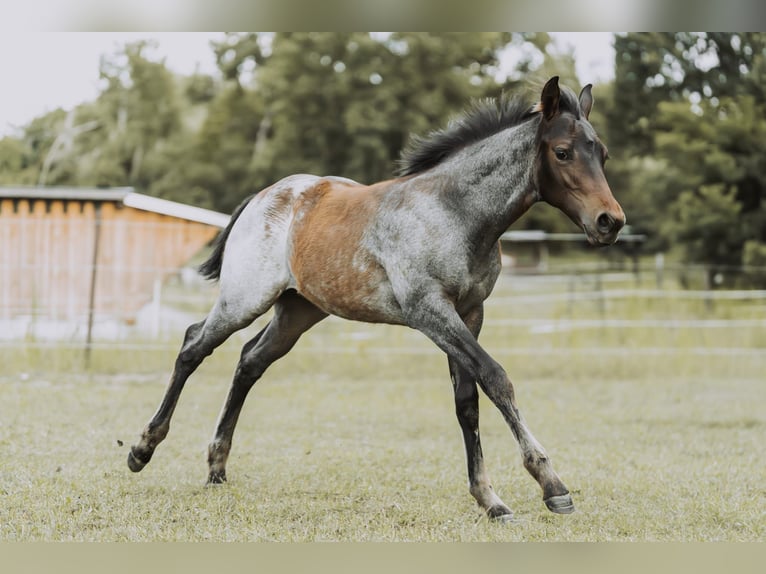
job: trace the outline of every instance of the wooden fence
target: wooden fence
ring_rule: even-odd
[[[216,227],[163,214],[130,208],[115,202],[101,201],[22,200],[2,199],[0,203],[0,319],[35,317],[55,321],[79,321],[88,315],[107,316],[131,323],[139,309],[151,301],[156,284],[175,272],[217,234]]]

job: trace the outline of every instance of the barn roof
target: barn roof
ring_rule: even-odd
[[[18,186],[14,187],[0,187],[0,198],[87,201],[108,201],[121,204],[135,209],[152,212],[206,224],[222,228],[228,224],[230,216],[222,213],[177,202],[157,198],[134,192],[132,187],[108,188],[57,187],[33,187]]]

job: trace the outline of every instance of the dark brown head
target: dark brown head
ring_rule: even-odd
[[[615,242],[619,232],[625,223],[625,214],[613,196],[605,177],[604,168],[608,153],[588,119],[593,103],[590,84],[584,87],[578,98],[570,89],[559,87],[558,77],[553,77],[544,86],[538,109],[542,114],[540,127],[538,159],[538,176],[539,190],[543,200],[561,210],[585,232],[590,243],[597,245],[607,245]]]

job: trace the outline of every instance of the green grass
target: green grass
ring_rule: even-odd
[[[81,350],[68,346],[3,348],[0,354],[0,541],[317,541],[321,540],[418,541],[753,541],[766,539],[766,383],[766,344],[762,328],[712,329],[609,328],[536,330],[536,324],[509,324],[510,320],[535,318],[546,324],[571,319],[695,319],[764,317],[763,307],[753,302],[717,302],[711,310],[701,301],[610,299],[603,308],[596,302],[529,302],[524,295],[569,292],[569,286],[520,280],[503,281],[488,305],[482,343],[509,371],[523,413],[574,496],[577,512],[565,517],[546,511],[539,488],[523,468],[515,441],[495,408],[482,398],[482,437],[488,469],[496,490],[516,514],[517,523],[500,525],[486,519],[468,493],[462,441],[455,417],[445,358],[421,335],[408,329],[329,320],[319,325],[254,388],[242,413],[228,466],[229,484],[205,488],[207,446],[243,340],[258,327],[230,340],[192,376],[181,398],[169,435],[142,474],[130,474],[125,463],[128,449],[160,401],[180,337],[151,348],[94,348],[91,372],[81,369]],[[727,347],[752,351],[741,356],[699,352]]]
[[[539,489],[522,468],[514,441],[490,404],[483,403],[483,443],[494,485],[519,518],[518,525],[497,525],[483,517],[467,492],[461,441],[453,418],[448,381],[422,375],[414,386],[401,376],[365,380],[336,378],[318,383],[312,376],[289,377],[284,373],[265,380],[255,389],[243,413],[229,465],[230,482],[226,486],[205,488],[205,447],[224,393],[220,379],[207,375],[195,378],[182,398],[170,435],[142,474],[132,475],[125,466],[126,450],[159,398],[161,385],[144,381],[66,378],[53,381],[3,382],[3,468],[0,474],[0,538],[4,540],[420,540],[762,540],[766,532],[764,514],[764,394],[761,380],[592,381],[588,384],[538,380],[517,385],[522,408],[573,493],[578,509],[572,516],[553,516],[542,505]]]

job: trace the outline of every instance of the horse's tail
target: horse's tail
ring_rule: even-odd
[[[242,202],[234,211],[227,226],[223,231],[219,233],[216,239],[213,251],[209,258],[199,266],[198,270],[201,275],[210,280],[219,280],[223,259],[225,245],[232,228],[244,209],[255,196],[251,195]]]

